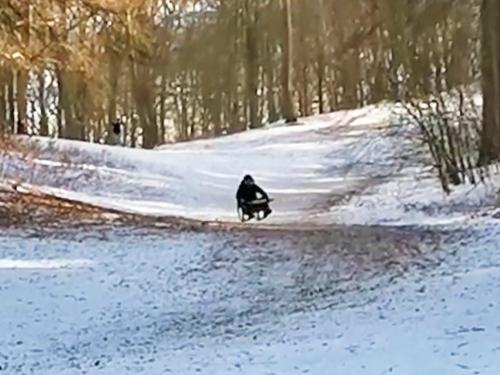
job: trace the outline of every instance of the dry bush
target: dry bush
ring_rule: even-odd
[[[0,137],[0,178],[5,178],[8,173],[8,168],[11,167],[10,162],[14,159],[20,159],[32,164],[33,166],[33,173],[35,169],[32,162],[40,155],[41,151],[40,147],[34,143],[26,139],[5,134],[1,134]]]
[[[31,159],[36,158],[40,154],[40,150],[39,146],[32,142],[29,142],[27,139],[13,136],[8,134],[0,134],[0,153],[4,155],[7,154],[14,154],[18,156],[22,156],[24,158]]]
[[[450,93],[440,95],[424,101],[409,101],[404,103],[405,112],[410,121],[417,125],[421,132],[423,141],[428,148],[443,188],[446,193],[451,193],[451,186],[466,183],[476,184],[485,180],[489,173],[489,168],[478,168],[479,152],[479,143],[482,117],[479,105],[474,102],[474,96],[461,90],[455,90]]]

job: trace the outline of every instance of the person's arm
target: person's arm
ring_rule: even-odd
[[[243,201],[242,196],[242,186],[240,185],[237,191],[236,196],[237,202],[240,203]]]
[[[261,194],[264,199],[269,200],[269,198],[266,192],[261,188],[257,185],[255,185],[255,188],[257,192]]]

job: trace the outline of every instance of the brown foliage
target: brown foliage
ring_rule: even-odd
[[[122,113],[127,119],[125,129],[126,144],[152,147],[167,140],[182,140],[230,133],[260,126],[279,117],[289,118],[407,97],[423,97],[477,80],[479,68],[478,47],[478,0],[464,2],[424,0],[404,2],[397,0],[301,0],[284,2],[273,0],[186,0],[37,0],[29,2],[18,0],[5,0],[0,8],[0,59],[0,110],[0,120],[12,132],[16,131],[16,118],[25,119],[31,132],[85,140],[105,141],[111,121]],[[38,107],[29,103],[32,98],[44,111],[43,121],[36,111]],[[13,99],[4,94],[11,91],[25,93]],[[20,108],[20,113],[8,113],[11,108]]]

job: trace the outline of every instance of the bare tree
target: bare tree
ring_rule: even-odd
[[[258,70],[259,72],[258,52],[259,48],[257,41],[259,11],[257,2],[250,0],[244,0],[245,16],[245,38],[246,60],[246,85],[249,115],[249,120],[250,128],[256,128],[261,125],[258,118],[258,98],[257,94],[259,79]]]
[[[292,18],[291,5],[290,0],[282,0],[283,38],[283,50],[282,73],[282,96],[283,116],[287,123],[292,123],[297,121],[297,116],[293,100],[292,81],[292,74],[293,64],[292,60],[293,56]]]
[[[127,2],[103,0],[35,0],[28,2],[7,0],[0,3],[0,119],[5,131],[15,131],[17,119],[26,117],[26,97],[33,101],[32,108],[45,112],[43,122],[30,114],[26,120],[31,132],[46,135],[50,128],[55,136],[85,140],[99,140],[104,137],[112,120],[119,114],[127,114],[126,140],[130,146],[153,147],[167,139],[182,140],[238,132],[277,120],[281,116],[293,123],[299,115],[307,115],[405,97],[422,97],[438,90],[444,91],[476,82],[480,65],[478,43],[479,31],[476,8],[481,0],[462,2],[450,0],[417,0],[400,4],[394,0],[318,0],[298,1],[284,0],[192,1],[154,0]],[[485,131],[484,150],[492,137]]]
[[[483,130],[481,136],[480,159],[480,164],[486,164],[500,159],[500,21],[500,1],[496,0],[483,0],[481,11],[482,47],[481,46],[482,67],[483,111]]]

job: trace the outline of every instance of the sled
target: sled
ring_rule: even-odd
[[[269,203],[273,201],[273,199],[258,199],[253,201],[245,203],[247,210],[246,208],[247,213],[244,212],[243,208],[239,203],[237,206],[237,211],[239,219],[243,223],[250,220],[254,218],[258,221],[265,219],[271,212],[269,207]]]

